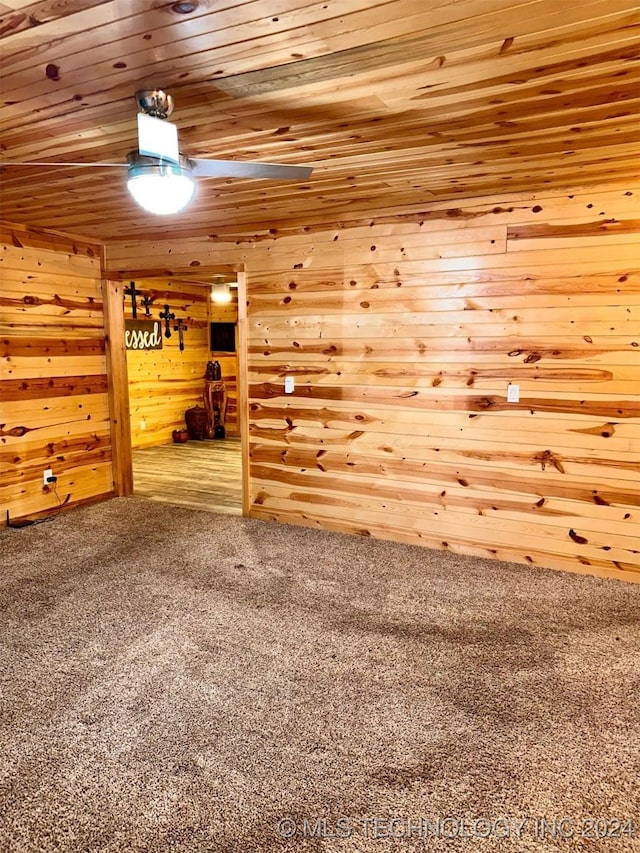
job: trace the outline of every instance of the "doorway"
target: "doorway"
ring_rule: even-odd
[[[221,273],[211,269],[159,278],[136,271],[136,288],[150,303],[150,312],[155,319],[164,313],[162,333],[170,332],[163,355],[126,352],[123,319],[131,314],[130,284],[125,281],[127,273],[118,272],[119,280],[105,282],[111,297],[104,303],[110,366],[110,394],[117,417],[113,417],[112,440],[114,463],[114,482],[118,494],[132,494],[174,504],[223,513],[247,514],[248,500],[248,423],[246,364],[246,285],[244,271],[236,268],[231,278],[227,268]],[[218,357],[223,362],[231,398],[229,430],[223,439],[173,442],[173,430],[185,427],[185,411],[195,404],[201,406],[207,362]],[[211,322],[231,321],[237,323],[236,354],[222,353],[210,349]],[[211,283],[205,276],[218,283],[223,276],[235,294],[236,316],[231,318],[232,309],[210,308]],[[182,350],[177,344],[180,318],[184,325]],[[122,301],[129,302],[129,311],[122,315]],[[123,364],[114,371],[119,355]]]

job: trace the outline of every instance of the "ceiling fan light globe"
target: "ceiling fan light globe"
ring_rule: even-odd
[[[179,212],[187,206],[193,197],[195,190],[195,183],[187,167],[171,163],[149,163],[150,158],[139,158],[140,162],[132,162],[129,167],[128,190],[136,202],[145,210],[155,215],[171,215]]]

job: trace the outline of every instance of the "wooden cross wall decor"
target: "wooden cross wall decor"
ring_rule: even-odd
[[[144,295],[142,299],[142,305],[145,310],[145,317],[151,317],[151,313],[150,308],[153,300],[150,296]]]
[[[135,282],[130,280],[130,286],[125,289],[124,293],[131,297],[132,313],[133,319],[137,319],[137,309],[136,296],[140,295],[136,289]]]
[[[189,329],[184,323],[182,318],[178,318],[176,327],[174,325],[174,331],[178,332],[179,338],[179,350],[182,351],[184,350],[184,346],[183,333]]]
[[[170,322],[175,319],[175,313],[170,312],[170,307],[167,303],[164,307],[164,311],[160,313],[160,319],[165,321],[165,330],[164,335],[167,339],[171,337],[171,333]]]

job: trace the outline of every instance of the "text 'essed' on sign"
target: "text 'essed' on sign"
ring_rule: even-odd
[[[135,320],[125,319],[125,345],[127,350],[150,350],[163,348],[163,342],[160,321],[154,320]]]

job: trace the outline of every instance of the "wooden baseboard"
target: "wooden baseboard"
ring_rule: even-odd
[[[528,560],[515,548],[506,548],[502,546],[494,548],[462,538],[447,543],[446,547],[438,540],[419,534],[407,532],[400,529],[379,529],[372,526],[363,531],[357,524],[318,516],[314,517],[292,512],[275,512],[252,505],[246,517],[265,521],[326,530],[353,535],[364,536],[437,550],[442,550],[465,555],[540,568],[623,581],[629,583],[640,583],[640,572],[634,567],[617,569],[604,561],[597,564],[593,561],[582,563],[578,559],[550,552],[537,554],[534,564]]]
[[[13,518],[7,518],[7,512],[0,520],[0,528],[13,527],[19,528],[28,526],[33,523],[43,521],[49,517],[53,517],[59,514],[86,504],[90,504],[110,499],[117,496],[114,490],[67,503],[57,507]]]

